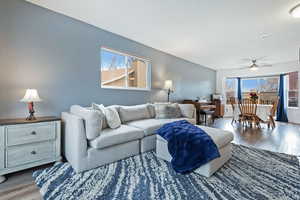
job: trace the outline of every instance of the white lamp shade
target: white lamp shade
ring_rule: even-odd
[[[41,100],[36,89],[27,89],[24,97],[23,98],[22,100],[21,98],[21,102],[38,102],[42,101],[42,98]]]
[[[294,18],[300,18],[300,4],[298,5],[291,10],[290,13]]]
[[[172,80],[166,80],[165,82],[164,89],[172,89],[173,88],[173,84]]]

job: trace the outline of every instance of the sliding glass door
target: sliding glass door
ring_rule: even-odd
[[[250,78],[242,79],[241,83],[242,91],[242,97],[245,98],[249,98],[251,92],[255,92],[259,97],[258,102],[260,104],[272,104],[278,97],[279,79],[278,75],[273,77],[264,77]]]
[[[242,98],[249,98],[251,92],[255,92],[259,97],[258,102],[259,104],[263,104],[267,105],[271,104],[278,99],[279,81],[279,76],[258,76],[260,77],[241,78],[241,86]],[[298,71],[294,72],[287,73],[285,77],[286,79],[285,89],[287,106],[290,107],[298,107],[299,103],[299,75]],[[225,85],[225,91],[226,103],[230,105],[230,97],[234,97],[237,98],[237,78],[226,78]]]

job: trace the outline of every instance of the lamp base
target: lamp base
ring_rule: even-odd
[[[32,120],[36,120],[36,117],[32,114],[30,114],[26,119],[26,120],[31,121]]]
[[[31,114],[25,119],[29,121],[32,120],[36,120],[36,119],[34,115],[35,111],[34,112],[34,107],[33,102],[29,102],[28,105],[29,113]]]
[[[170,94],[174,92],[173,90],[169,89],[168,88],[168,93],[167,102],[170,102]]]

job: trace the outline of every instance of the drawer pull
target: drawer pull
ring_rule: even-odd
[[[36,133],[37,132],[33,131],[32,130],[31,135],[36,135]]]
[[[34,155],[36,154],[36,151],[31,151],[31,154]]]

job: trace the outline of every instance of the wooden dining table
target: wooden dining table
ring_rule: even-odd
[[[264,122],[267,122],[268,120],[268,118],[270,114],[271,108],[272,110],[272,105],[257,104],[257,109],[256,113],[257,117]],[[235,109],[234,110],[234,114],[233,112],[234,119],[238,120],[241,113],[240,109],[238,104],[234,104]]]

